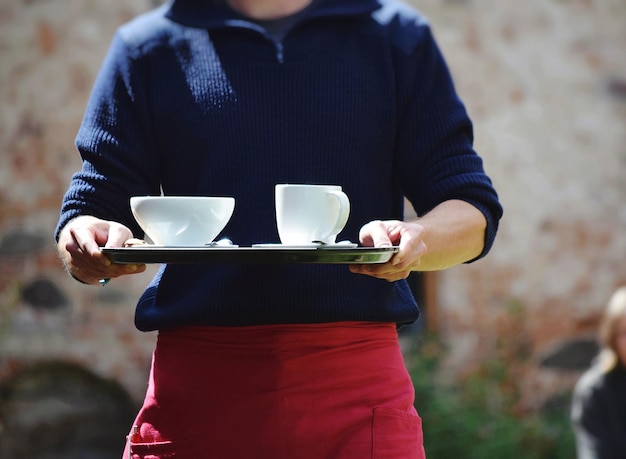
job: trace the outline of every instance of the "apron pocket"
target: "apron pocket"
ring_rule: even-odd
[[[373,430],[373,459],[424,459],[423,439],[421,418],[414,412],[409,412],[392,408],[384,407],[377,407],[373,409],[373,422],[372,426]]]
[[[180,441],[167,441],[148,443],[130,443],[131,459],[199,459],[195,442],[191,440],[182,440]]]

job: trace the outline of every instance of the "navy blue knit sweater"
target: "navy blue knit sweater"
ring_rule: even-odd
[[[469,201],[484,213],[488,223],[483,256],[491,247],[502,211],[496,194],[472,145],[472,124],[454,90],[450,75],[423,16],[394,0],[322,0],[286,36],[282,43],[275,43],[256,25],[211,1],[178,0],[129,22],[117,32],[96,82],[76,143],[83,160],[83,169],[74,176],[63,203],[56,234],[72,218],[83,213],[121,222],[142,236],[129,211],[130,195],[199,195],[236,197],[235,213],[222,234],[241,246],[278,241],[274,209],[274,184],[279,183],[340,184],[351,200],[351,216],[339,239],[358,241],[359,227],[374,219],[402,219],[404,195],[421,215],[448,198]],[[389,282],[351,273],[345,265],[219,265],[164,265],[141,297],[136,312],[136,326],[145,331],[185,324],[239,325],[357,320],[407,323],[416,320],[419,311],[405,281]]]

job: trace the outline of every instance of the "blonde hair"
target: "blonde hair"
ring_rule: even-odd
[[[609,301],[605,310],[599,329],[599,342],[601,349],[598,360],[598,363],[605,372],[609,372],[617,366],[619,362],[618,355],[616,349],[616,331],[618,322],[626,316],[626,285],[619,288],[614,292]]]

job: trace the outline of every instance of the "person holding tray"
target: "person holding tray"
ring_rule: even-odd
[[[398,345],[397,328],[418,320],[419,310],[405,279],[411,271],[439,270],[485,257],[493,243],[503,208],[472,144],[472,126],[426,19],[413,8],[393,0],[174,0],[123,25],[116,33],[96,81],[76,142],[83,168],[74,175],[63,201],[55,234],[61,258],[72,277],[89,284],[144,271],[144,266],[111,263],[100,248],[121,247],[130,239],[144,237],[129,208],[129,197],[146,195],[231,196],[236,199],[235,211],[223,234],[241,247],[277,240],[274,212],[274,185],[282,183],[339,185],[350,199],[350,217],[340,237],[370,247],[398,246],[400,251],[384,264],[355,265],[221,264],[163,264],[137,303],[134,324],[141,331],[159,330],[146,397],[129,435],[124,457],[358,459],[370,458],[424,459],[421,419],[414,406],[414,391]],[[404,196],[411,202],[419,217],[414,221],[403,221]]]

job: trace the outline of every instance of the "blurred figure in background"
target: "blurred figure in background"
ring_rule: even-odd
[[[591,368],[586,371],[577,384],[574,393],[572,411],[572,421],[576,437],[578,459],[626,459],[626,285],[615,291],[608,304],[600,328],[599,336],[601,351]]]

